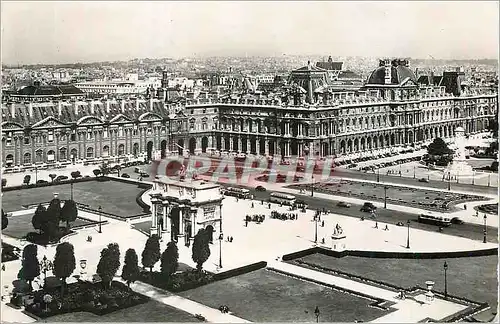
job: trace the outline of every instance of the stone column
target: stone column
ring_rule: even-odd
[[[242,147],[242,140],[241,136],[243,136],[242,135],[238,136],[238,148],[241,152],[245,152],[244,151]]]
[[[265,154],[268,155],[269,155],[269,140],[267,139],[265,139]]]
[[[158,222],[157,217],[157,205],[155,200],[153,197],[152,202],[152,207],[151,212],[152,210],[151,223],[151,235],[156,234],[158,234],[158,230],[157,226]]]
[[[260,155],[260,140],[257,136],[256,141],[256,154],[259,155]]]
[[[163,209],[162,222],[163,226],[161,230],[163,231],[161,232],[169,232],[168,215],[168,211],[169,207],[167,203],[166,205],[164,201],[163,205]]]

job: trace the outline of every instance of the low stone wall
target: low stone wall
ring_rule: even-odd
[[[241,275],[258,270],[262,269],[266,267],[267,267],[267,262],[263,261],[243,266],[238,268],[232,269],[227,271],[214,274],[213,280],[217,281],[222,280],[233,277]]]

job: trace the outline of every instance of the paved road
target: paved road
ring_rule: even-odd
[[[309,195],[297,195],[297,197],[307,203],[311,209],[321,209],[325,208],[333,212],[341,215],[359,218],[365,217],[367,221],[371,221],[368,213],[360,211],[361,205],[354,204],[349,208],[336,207],[336,204],[343,199],[333,196],[332,199],[327,199],[312,197]],[[377,210],[377,221],[384,222],[391,224],[395,224],[400,221],[406,224],[406,220],[411,220],[411,228],[416,228],[429,231],[438,231],[438,227],[434,225],[424,224],[417,222],[417,216],[413,214],[381,208]],[[458,225],[454,224],[449,227],[444,229],[443,233],[456,236],[478,240],[483,240],[483,226],[474,224],[466,224]],[[267,201],[271,191],[261,192],[251,188],[247,188],[254,196],[256,200],[262,200]],[[493,227],[487,227],[488,242],[498,242],[498,229]],[[229,186],[235,187],[234,184]]]
[[[426,188],[448,189],[448,181],[435,181],[431,180],[427,183],[421,183],[416,179],[405,177],[391,176],[380,174],[380,181],[404,185],[420,186]],[[339,168],[336,168],[334,172],[334,177],[342,178],[342,177],[355,179],[375,181],[377,180],[377,173],[366,173],[358,171]],[[499,188],[476,185],[456,183],[456,182],[450,182],[451,190],[465,190],[475,192],[479,194],[497,194]]]
[[[369,221],[369,214],[360,211],[361,205],[352,204],[351,208],[340,208],[335,205],[343,199],[332,195],[332,199],[325,199],[314,197],[307,195],[300,195],[300,199],[304,201],[313,209],[321,209],[325,208],[342,215],[359,218],[364,217]],[[406,224],[406,220],[412,220],[411,227],[429,231],[437,231],[438,227],[433,225],[418,223],[416,214],[407,213],[393,210],[379,209],[377,212],[377,219],[381,222],[386,222],[391,224],[395,224],[400,221]],[[476,240],[483,240],[483,225],[469,224],[456,225],[454,224],[449,227],[444,229],[443,233],[456,236],[468,238]],[[400,184],[407,184],[417,186],[421,185],[423,189],[428,188],[447,188],[447,183],[436,181],[431,181],[428,183],[420,183],[414,179],[409,178],[380,175],[380,180]],[[341,169],[337,169],[335,177],[342,177],[365,180],[376,180],[376,175],[349,170]],[[498,189],[481,186],[473,186],[469,184],[456,184],[452,184],[452,189],[472,190],[478,193],[483,193],[496,194]],[[498,242],[498,229],[493,227],[487,227],[488,242]],[[257,200],[268,200],[270,192],[259,192],[252,188],[240,186],[249,189]],[[134,178],[138,176],[134,171],[134,166],[123,170]],[[227,186],[238,187],[232,184]],[[144,179],[149,181],[149,178]]]

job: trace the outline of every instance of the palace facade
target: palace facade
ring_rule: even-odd
[[[275,96],[264,97],[235,94],[227,97],[187,99],[180,103],[172,104],[156,98],[127,100],[85,101],[11,102],[2,104],[2,166],[9,168],[27,168],[42,164],[110,161],[138,157],[153,158],[157,155],[192,153],[196,154],[214,151],[269,155],[284,157],[297,156],[336,156],[402,146],[417,146],[438,137],[449,138],[454,136],[454,130],[461,125],[469,135],[485,131],[498,109],[497,93],[461,88],[459,73],[448,75],[446,84],[440,85],[418,83],[406,60],[382,60],[379,67],[372,72],[363,87],[355,91],[339,91],[330,86],[327,70],[311,65],[292,71],[287,85]]]

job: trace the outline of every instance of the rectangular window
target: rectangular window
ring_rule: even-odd
[[[10,132],[8,133],[7,134],[6,145],[9,146],[13,145],[12,144],[12,133]]]
[[[70,138],[72,142],[76,141],[76,134],[74,131],[71,135],[71,138]]]
[[[108,138],[109,134],[108,133],[108,129],[104,129],[103,134],[103,138]]]
[[[124,134],[123,129],[123,127],[119,127],[119,135],[117,136],[121,137],[125,136],[122,134]]]
[[[53,142],[54,138],[53,133],[52,131],[49,131],[48,136],[48,142]]]
[[[25,145],[29,145],[30,143],[30,137],[29,136],[25,136],[24,139],[24,143]]]
[[[87,140],[91,140],[92,138],[92,133],[93,132],[89,131],[87,133]]]

